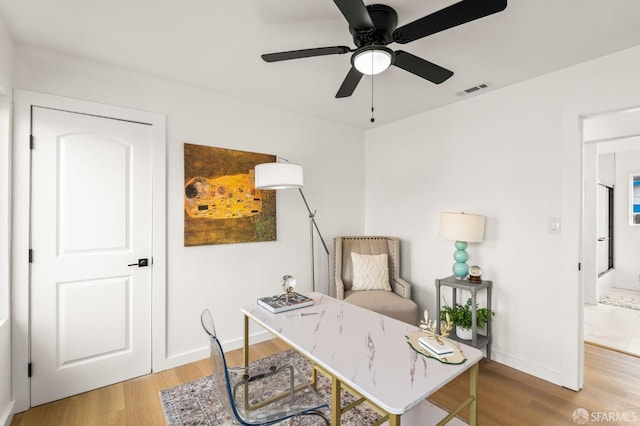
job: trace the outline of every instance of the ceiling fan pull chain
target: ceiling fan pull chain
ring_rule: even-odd
[[[371,117],[370,119],[371,123],[375,122],[374,114],[374,110],[373,93],[373,78],[372,81],[372,98],[371,113]]]
[[[371,118],[370,120],[372,124],[375,121],[374,114],[374,75],[371,75]],[[373,55],[371,55],[372,68],[373,70],[373,64],[374,60],[373,59]]]

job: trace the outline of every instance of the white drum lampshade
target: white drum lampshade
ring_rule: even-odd
[[[255,188],[269,190],[301,188],[303,185],[303,168],[299,165],[288,163],[277,163],[264,163],[255,166]]]
[[[484,233],[485,217],[480,215],[461,213],[442,212],[440,215],[440,224],[439,233],[440,237],[450,240],[456,241],[473,242],[483,242]]]

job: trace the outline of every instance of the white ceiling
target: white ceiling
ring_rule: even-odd
[[[137,70],[256,102],[317,117],[363,129],[397,120],[462,99],[456,93],[481,83],[488,83],[491,88],[482,93],[640,44],[640,0],[509,0],[506,11],[403,45],[402,49],[454,71],[454,76],[439,86],[394,67],[374,77],[375,124],[370,123],[372,94],[371,77],[365,76],[351,98],[335,99],[335,94],[350,67],[350,54],[268,63],[261,61],[260,54],[298,49],[339,45],[354,46],[343,16],[331,0],[245,0],[241,1],[191,0],[0,0],[0,13],[18,45],[39,47]],[[452,4],[456,0],[388,0],[384,3],[396,9],[400,26]],[[390,44],[391,49],[400,49],[398,44]]]

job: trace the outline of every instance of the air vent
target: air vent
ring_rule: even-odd
[[[482,83],[475,86],[471,87],[457,93],[457,96],[463,96],[471,94],[475,92],[489,88],[491,86],[487,83]]]

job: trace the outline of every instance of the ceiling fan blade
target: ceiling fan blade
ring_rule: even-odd
[[[306,49],[265,54],[261,55],[262,59],[267,62],[273,62],[296,59],[319,56],[347,53],[351,51],[349,47],[345,46],[334,46],[328,47]]]
[[[350,27],[356,30],[374,29],[374,25],[366,8],[362,0],[334,0],[334,2],[340,10],[348,22]]]
[[[355,69],[355,67],[351,67],[351,68],[344,80],[337,93],[335,97],[340,98],[348,97],[352,95],[363,75],[362,73]]]
[[[393,40],[398,43],[404,44],[424,37],[471,21],[493,14],[503,11],[507,6],[507,0],[463,0],[459,2],[398,28],[393,32]]]
[[[398,67],[434,83],[439,84],[451,77],[454,73],[451,71],[402,50],[397,50],[395,53],[395,62],[392,64]]]

